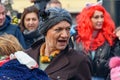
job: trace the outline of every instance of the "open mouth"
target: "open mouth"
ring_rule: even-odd
[[[57,40],[60,42],[64,42],[64,43],[68,41],[66,40]]]
[[[67,44],[67,40],[58,40],[58,42],[59,42],[61,46],[65,46]]]

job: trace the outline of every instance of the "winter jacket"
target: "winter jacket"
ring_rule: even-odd
[[[93,76],[102,77],[104,77],[106,79],[110,71],[108,63],[109,63],[109,59],[111,58],[111,54],[110,53],[111,49],[110,45],[106,42],[95,51],[96,53],[95,54],[95,58],[92,60],[91,56],[92,57],[90,54],[89,56],[91,60],[93,67]],[[91,55],[91,52],[90,53]]]
[[[91,80],[90,64],[89,59],[82,53],[83,52],[79,53],[76,51],[72,49],[69,49],[67,46],[66,49],[60,52],[50,63],[45,70],[45,71],[49,76],[52,80]],[[44,42],[44,40],[41,40],[37,41],[34,45],[33,43],[32,47],[25,51],[27,53],[33,58],[36,60],[40,67],[41,64],[39,64],[40,52],[40,48],[41,46]]]
[[[11,20],[9,16],[6,16],[6,19],[3,25],[1,26],[0,27],[0,35],[4,34],[5,33],[14,35],[18,40],[23,47],[23,48],[27,48],[26,47],[24,39],[22,32],[21,32],[19,27],[15,25],[11,24]]]
[[[111,52],[112,56],[120,56],[120,41],[117,37],[115,41],[115,42],[111,49]]]
[[[106,79],[109,74],[110,71],[108,63],[109,63],[109,59],[111,58],[112,54],[110,53],[111,51],[111,46],[107,43],[109,42],[105,42],[105,43],[94,51],[95,52],[94,57],[93,59],[92,51],[88,51],[88,53],[86,53],[90,60],[92,64],[92,76],[99,77],[104,77]],[[83,50],[83,46],[81,44],[77,44],[76,49],[79,51]]]

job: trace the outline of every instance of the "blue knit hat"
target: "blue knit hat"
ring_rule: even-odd
[[[54,8],[50,8],[44,12],[41,12],[41,16],[43,19],[43,21],[42,21],[39,29],[41,34],[45,35],[48,30],[55,25],[61,21],[65,20],[66,21],[71,24],[72,24],[72,18],[70,14],[67,10],[60,8],[56,7]]]
[[[46,73],[41,70],[37,68],[33,69],[30,69],[24,65],[20,64],[17,59],[13,59],[15,60],[11,60],[5,64],[1,67],[0,68],[0,80],[50,80],[46,74]]]

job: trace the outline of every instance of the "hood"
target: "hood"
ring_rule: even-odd
[[[11,18],[10,17],[6,15],[6,18],[4,23],[3,26],[0,27],[0,30],[2,30],[8,26],[11,22]]]

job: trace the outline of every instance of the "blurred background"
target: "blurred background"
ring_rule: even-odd
[[[72,15],[73,19],[73,23],[75,24],[75,18],[78,13],[83,9],[84,6],[85,8],[86,3],[96,3],[98,1],[102,1],[102,4],[105,8],[110,14],[112,18],[115,22],[116,26],[120,26],[120,7],[119,9],[120,5],[120,0],[58,0],[62,3],[62,7],[69,11]],[[31,5],[32,5],[34,4],[29,1],[31,0],[13,0],[13,2],[12,6],[15,11],[19,13],[22,13],[25,7],[27,7]],[[17,16],[20,17],[20,16],[21,15]]]
[[[76,15],[80,12],[85,5],[85,4],[89,2],[90,3],[95,3],[98,1],[96,0],[58,0],[62,3],[62,7],[69,11],[72,15],[73,19],[73,24],[75,24],[75,19]],[[13,0],[13,5],[12,6],[14,10],[20,12],[18,13],[22,13],[25,7],[26,8],[28,6],[33,5],[33,3],[32,3],[28,0]]]

